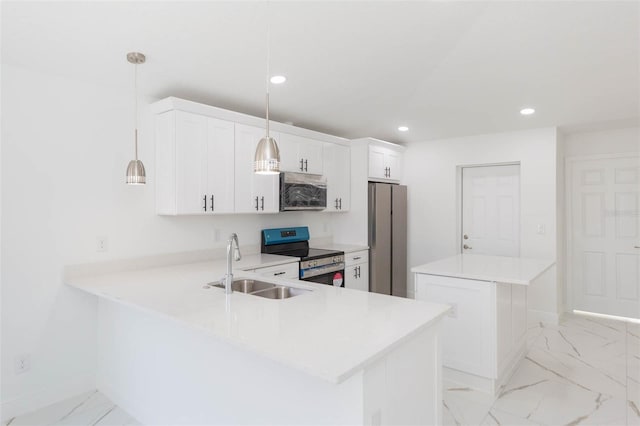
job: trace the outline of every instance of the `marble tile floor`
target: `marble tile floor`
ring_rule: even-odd
[[[540,324],[528,330],[529,352],[514,374],[496,397],[450,383],[444,383],[443,420],[444,425],[616,425],[640,425],[640,324],[575,315],[566,315],[558,326]]]
[[[46,425],[67,426],[128,426],[141,425],[137,421],[99,392],[92,391],[43,408],[34,412],[10,419],[4,422],[2,426],[42,426]]]
[[[558,326],[538,325],[528,329],[529,353],[497,397],[449,383],[444,383],[443,420],[444,425],[507,425],[511,426],[530,425],[640,425],[640,325],[590,317],[567,315]],[[3,426],[65,425],[70,426],[128,426],[141,424],[97,391],[93,391],[4,422]]]

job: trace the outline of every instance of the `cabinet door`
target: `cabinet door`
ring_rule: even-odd
[[[388,179],[396,180],[400,180],[402,174],[400,157],[400,153],[390,150],[389,149],[385,156],[385,165],[388,169]]]
[[[207,144],[207,118],[203,116],[180,111],[176,111],[175,120],[176,189],[176,214],[197,214],[204,213],[204,198],[206,194],[206,168],[207,164],[206,157],[201,155]]]
[[[385,153],[385,149],[380,147],[374,146],[370,146],[369,151],[369,177],[373,178],[382,179],[386,179],[386,174]]]
[[[324,166],[324,174],[327,180],[327,207],[325,211],[348,211],[350,206],[350,148],[346,146],[326,143],[323,150],[324,154],[323,168]]]
[[[362,263],[364,264],[352,265],[345,268],[345,287],[350,289],[354,289],[364,291],[368,291],[368,263]]]
[[[279,175],[258,175],[254,173],[253,166],[256,148],[259,141],[264,135],[264,130],[258,127],[236,124],[235,129],[235,201],[235,213],[260,213],[277,212],[279,208],[278,192],[279,184]]]
[[[443,365],[455,369],[487,378],[496,379],[495,358],[496,345],[495,300],[495,283],[486,282],[423,274],[416,274],[416,300],[452,305],[452,309],[442,321],[442,347]]]
[[[278,139],[281,158],[281,170],[284,171],[304,173],[319,174],[323,174],[323,147],[324,143],[312,139],[294,135],[282,133]]]
[[[234,207],[234,123],[216,119],[208,118],[207,129],[207,141],[202,159],[207,163],[203,166],[207,171],[204,186],[205,190],[207,207],[206,211],[210,213],[233,213]]]

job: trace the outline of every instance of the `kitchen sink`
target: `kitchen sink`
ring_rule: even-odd
[[[250,294],[257,296],[270,299],[285,299],[293,297],[298,295],[305,294],[311,292],[311,290],[282,286],[275,286],[275,287],[261,291],[257,291]]]
[[[258,281],[250,279],[243,279],[239,280],[234,280],[232,283],[232,290],[237,292],[248,293],[264,290],[272,288],[277,286],[275,284]],[[217,282],[216,284],[210,283],[212,286],[224,289],[225,287],[224,283]]]
[[[232,290],[234,291],[270,299],[285,299],[311,292],[312,290],[283,286],[278,285],[271,283],[249,279],[241,279],[232,281]],[[216,282],[208,283],[207,286],[225,289],[224,283]]]

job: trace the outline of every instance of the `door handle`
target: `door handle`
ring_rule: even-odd
[[[471,247],[466,244],[464,244],[463,247],[463,249],[466,249],[469,250],[473,248]]]
[[[203,201],[204,203],[203,208],[206,213],[207,209],[207,200],[206,193],[203,197]]]
[[[257,211],[259,210],[258,205],[258,196],[256,196],[255,199],[255,210]]]
[[[464,234],[463,237],[463,239],[467,240],[468,238],[469,240],[469,236],[466,234]]]
[[[265,211],[264,210],[264,196],[262,196],[261,199],[261,210]]]
[[[214,195],[212,195],[211,198],[211,210],[213,213],[214,209]]]

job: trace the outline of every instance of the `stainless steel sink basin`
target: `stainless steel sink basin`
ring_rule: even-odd
[[[276,287],[264,290],[251,293],[253,295],[270,299],[285,299],[299,295],[309,293],[311,290],[282,286],[276,286]]]
[[[277,286],[275,284],[259,281],[248,279],[243,279],[239,280],[232,281],[232,290],[235,291],[245,293],[250,293],[273,288]],[[224,288],[225,287],[223,283],[218,283],[214,284],[209,284],[215,287]]]
[[[234,291],[270,299],[287,299],[298,295],[310,293],[312,290],[283,286],[278,285],[271,283],[249,279],[241,279],[232,281],[232,290]],[[224,289],[224,284],[219,282],[213,282],[206,285],[205,287],[216,287]]]

